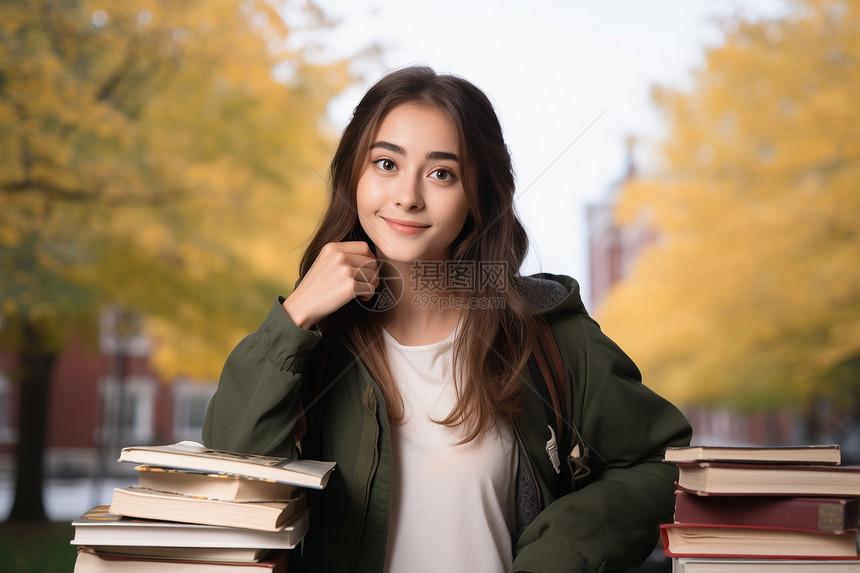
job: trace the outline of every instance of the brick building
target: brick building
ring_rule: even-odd
[[[136,335],[121,339],[113,335],[116,314],[110,310],[101,316],[99,333],[97,337],[82,332],[71,335],[55,366],[51,389],[47,433],[46,468],[48,476],[62,477],[110,473],[122,445],[168,443],[186,439],[199,440],[206,407],[217,385],[216,381],[200,381],[181,378],[162,380],[149,364],[151,344],[144,336]],[[14,450],[17,439],[17,390],[11,382],[10,372],[15,365],[9,356],[0,355],[0,468],[9,469],[14,462]]]

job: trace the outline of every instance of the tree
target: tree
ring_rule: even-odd
[[[272,294],[283,292],[296,280],[296,247],[309,235],[325,200],[323,170],[333,137],[324,122],[325,106],[350,81],[343,62],[312,64],[288,48],[291,30],[272,5],[262,0],[217,0],[125,2],[121,0],[17,0],[0,4],[0,246],[0,306],[3,344],[17,359],[20,403],[16,498],[10,519],[42,519],[42,460],[51,369],[72,322],[91,319],[109,303],[131,308],[147,316],[149,332],[159,341],[153,358],[162,375],[216,376],[228,350],[270,303]],[[303,18],[313,27],[327,24],[315,6],[303,3]]]
[[[828,0],[795,1],[791,14],[781,19],[751,22],[737,21],[728,28],[724,45],[711,50],[690,91],[655,90],[655,99],[667,117],[668,133],[660,147],[661,164],[655,173],[626,186],[615,211],[622,222],[649,221],[663,238],[640,258],[629,279],[615,288],[600,316],[601,322],[639,362],[653,387],[680,403],[721,403],[750,408],[761,404],[804,406],[825,395],[846,408],[860,408],[860,226],[860,196],[856,189],[860,171],[860,115],[855,98],[860,89],[860,8],[856,2]]]

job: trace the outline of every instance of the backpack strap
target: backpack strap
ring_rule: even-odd
[[[540,350],[535,357],[550,398],[555,420],[556,435],[560,438],[565,434],[564,420],[568,417],[565,406],[567,402],[567,390],[566,377],[562,358],[556,342],[548,324],[543,321],[537,333]]]
[[[550,424],[551,439],[547,444],[547,452],[558,474],[560,471],[560,463],[558,459],[558,449],[564,453],[570,473],[572,486],[576,489],[577,484],[590,475],[593,469],[589,464],[592,450],[580,434],[571,414],[565,410],[568,403],[568,385],[562,357],[556,341],[547,322],[541,320],[537,335],[538,350],[532,354],[540,376],[533,375],[534,380],[540,385],[538,389],[543,398],[548,421],[555,422],[555,428]],[[598,452],[594,451],[596,459],[592,461],[592,465],[602,466],[602,458]]]

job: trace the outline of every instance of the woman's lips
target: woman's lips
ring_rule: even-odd
[[[418,234],[430,227],[428,225],[403,220],[383,218],[386,223],[397,233],[409,235]]]

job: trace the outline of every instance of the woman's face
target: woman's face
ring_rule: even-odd
[[[389,111],[379,125],[373,138],[358,182],[356,194],[358,217],[363,229],[376,246],[378,258],[392,262],[411,263],[417,260],[448,260],[452,243],[462,229],[469,213],[468,203],[462,180],[463,176],[457,131],[446,115],[436,107],[416,104],[403,104]]]

